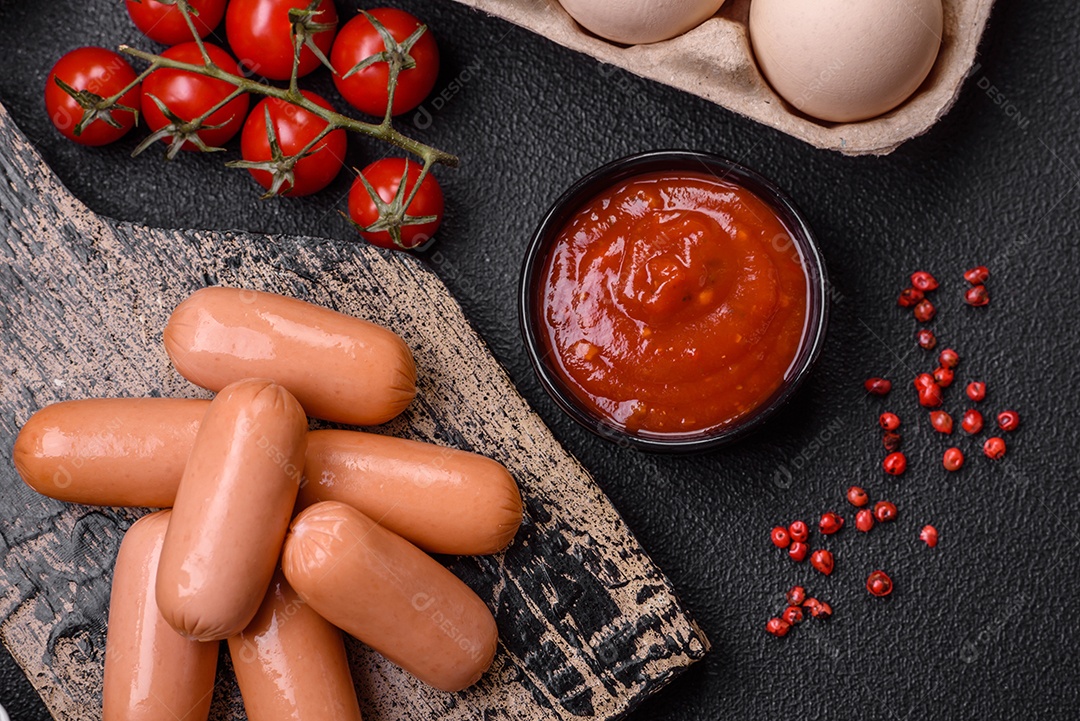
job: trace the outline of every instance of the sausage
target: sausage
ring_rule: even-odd
[[[251,624],[242,633],[228,639],[230,655],[249,721],[362,721],[341,631],[321,617],[296,594],[279,570],[275,575],[265,599]]]
[[[242,631],[254,616],[269,586],[297,495],[306,443],[307,420],[300,405],[285,389],[269,380],[251,379],[229,385],[212,401],[197,436],[178,490],[156,580],[156,598],[164,618],[182,634],[204,641],[224,639]]]
[[[514,537],[522,521],[522,500],[515,481],[503,465],[481,455],[409,440],[352,431],[322,430],[309,433],[305,467],[305,481],[298,500],[303,508],[318,501],[337,500],[352,506],[428,552],[444,554],[482,555],[495,553],[505,548]]]
[[[499,552],[513,539],[522,520],[522,503],[515,481],[501,464],[479,455],[419,442],[358,432],[329,430],[309,433],[304,483],[298,500],[301,508],[326,499],[346,502],[431,553],[481,555]],[[175,399],[97,399],[57,403],[34,414],[18,435],[14,452],[15,464],[25,481],[36,490],[61,500],[94,505],[172,507],[188,455],[210,401]]]
[[[132,525],[124,536],[116,562],[110,602],[103,685],[103,721],[159,721],[163,719],[183,719],[187,721],[206,721],[210,711],[219,647],[218,643],[204,643],[183,638],[160,615],[153,591],[161,550],[171,511],[161,511],[143,517]]]
[[[13,450],[14,464],[25,483],[40,493],[64,501],[93,505],[166,507],[171,506],[199,425],[211,402],[204,400],[150,398],[136,399],[111,398],[69,401],[50,405],[31,416],[18,435]]]
[[[178,372],[197,385],[216,391],[243,377],[266,377],[288,388],[312,417],[354,425],[380,425],[403,411],[416,395],[416,370],[410,350],[399,336],[378,325],[295,299],[262,292],[212,286],[196,292],[175,309],[163,333],[166,350]]]
[[[498,642],[495,620],[484,602],[451,572],[415,546],[346,504],[324,501],[308,508],[295,517],[284,547],[282,567],[290,585],[318,613],[430,686],[446,691],[459,691],[475,683],[491,665]]]

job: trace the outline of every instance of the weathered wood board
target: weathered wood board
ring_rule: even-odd
[[[191,291],[208,284],[242,286],[288,294],[381,323],[400,333],[414,350],[420,374],[419,398],[404,416],[380,431],[476,451],[505,463],[521,484],[528,517],[512,547],[499,557],[449,559],[450,567],[491,604],[502,640],[493,670],[475,687],[458,695],[430,690],[356,642],[349,647],[365,719],[610,719],[625,713],[707,652],[708,642],[587,472],[559,446],[484,346],[438,278],[413,259],[355,244],[299,237],[156,230],[99,218],[68,194],[0,106],[0,286],[14,291],[0,303],[0,432],[5,460],[0,463],[0,635],[57,719],[99,719],[110,575],[122,533],[142,511],[71,506],[37,495],[20,481],[9,458],[15,434],[32,412],[51,402],[93,396],[205,396],[174,372],[161,346],[161,332],[171,309]],[[212,713],[215,720],[244,717],[225,659]]]

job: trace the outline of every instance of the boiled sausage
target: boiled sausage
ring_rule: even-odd
[[[200,428],[179,487],[162,552],[156,587],[157,602],[165,619],[179,631],[198,640],[220,640],[241,632],[253,618],[269,586],[297,496],[306,442],[307,420],[301,407],[285,389],[269,380],[242,380],[223,389],[210,406]]]
[[[91,505],[168,507],[172,505],[187,458],[200,424],[211,402],[204,400],[150,398],[126,399],[69,400],[48,406],[31,416],[18,435],[13,453],[16,468],[25,482],[40,493],[60,500]]]
[[[399,336],[378,325],[295,299],[267,293],[212,286],[196,292],[175,309],[164,332],[165,347],[179,373],[197,385],[216,391],[241,378],[266,377],[288,388],[311,416],[346,424],[367,425],[382,424],[402,412],[416,394],[416,370],[410,350]]]
[[[517,485],[505,467],[495,461],[476,454],[415,441],[354,431],[322,430],[309,433],[304,485],[300,494],[300,505],[306,506],[319,501],[334,500],[346,503],[427,551],[442,554],[481,555],[499,552],[510,543],[522,522],[522,504]]]
[[[182,637],[162,617],[154,599],[154,584],[162,545],[170,517],[169,510],[142,517],[129,528],[122,541],[114,572],[108,623],[103,688],[103,721],[159,721],[163,719],[181,719],[185,721],[206,721],[210,708],[219,648],[219,643],[203,643]]]
[[[248,721],[362,721],[341,631],[320,616],[297,595],[279,570],[275,575],[261,607],[252,622],[241,634],[231,637],[228,643],[233,666],[241,692]]]
[[[430,686],[446,691],[459,691],[475,683],[490,666],[497,648],[497,629],[490,610],[476,594],[442,565],[403,538],[384,528],[350,506],[336,502],[315,503],[295,518],[286,541],[281,565],[290,584],[315,611]]]

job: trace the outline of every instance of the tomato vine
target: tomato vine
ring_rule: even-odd
[[[181,13],[202,58],[202,63],[182,61],[125,45],[118,47],[121,53],[147,62],[148,66],[126,87],[106,98],[80,99],[86,113],[106,119],[110,110],[124,109],[120,99],[158,69],[169,68],[223,81],[235,87],[235,91],[196,118],[185,121],[161,107],[170,123],[141,142],[132,155],[137,155],[161,139],[172,137],[166,156],[172,160],[188,140],[205,152],[222,150],[200,141],[197,131],[214,128],[206,120],[233,99],[245,93],[284,101],[324,120],[327,126],[294,155],[275,158],[274,169],[286,182],[281,182],[275,176],[274,191],[284,191],[295,164],[312,153],[313,149],[331,132],[340,129],[379,139],[419,158],[422,162],[420,174],[408,197],[394,203],[400,213],[411,204],[422,182],[436,164],[456,167],[459,161],[456,156],[403,134],[392,124],[392,107],[400,71],[408,66],[408,48],[428,29],[423,25],[405,43],[388,43],[387,51],[362,61],[345,74],[357,73],[375,62],[388,62],[388,104],[381,122],[373,123],[350,117],[314,101],[302,93],[298,85],[298,73],[302,49],[313,46],[312,35],[323,28],[312,21],[321,0],[315,0],[305,9],[290,9],[289,19],[292,23],[293,53],[291,76],[287,87],[279,87],[229,71],[213,60],[192,19],[196,14],[188,0],[158,0],[164,4],[175,5]],[[377,20],[363,12],[384,37],[390,36]],[[401,222],[401,218],[380,218],[379,223]],[[323,54],[318,52],[319,60],[335,72]],[[234,167],[247,167],[242,163],[228,163]],[[413,219],[405,215],[406,225]]]

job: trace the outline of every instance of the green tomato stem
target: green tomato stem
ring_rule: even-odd
[[[427,167],[436,163],[456,168],[460,161],[456,156],[413,139],[401,133],[386,122],[374,124],[358,120],[324,108],[304,97],[299,91],[292,88],[283,89],[233,74],[211,63],[207,65],[198,65],[182,62],[144,51],[122,44],[119,52],[147,61],[157,68],[168,68],[186,71],[227,82],[236,87],[239,91],[261,96],[276,98],[302,108],[326,121],[334,129],[340,128],[381,140],[421,158]]]
[[[182,15],[203,58],[205,64],[208,66],[212,65],[212,61],[205,47],[205,45],[199,33],[196,29],[192,17],[193,13],[188,0],[177,0],[176,4]]]

